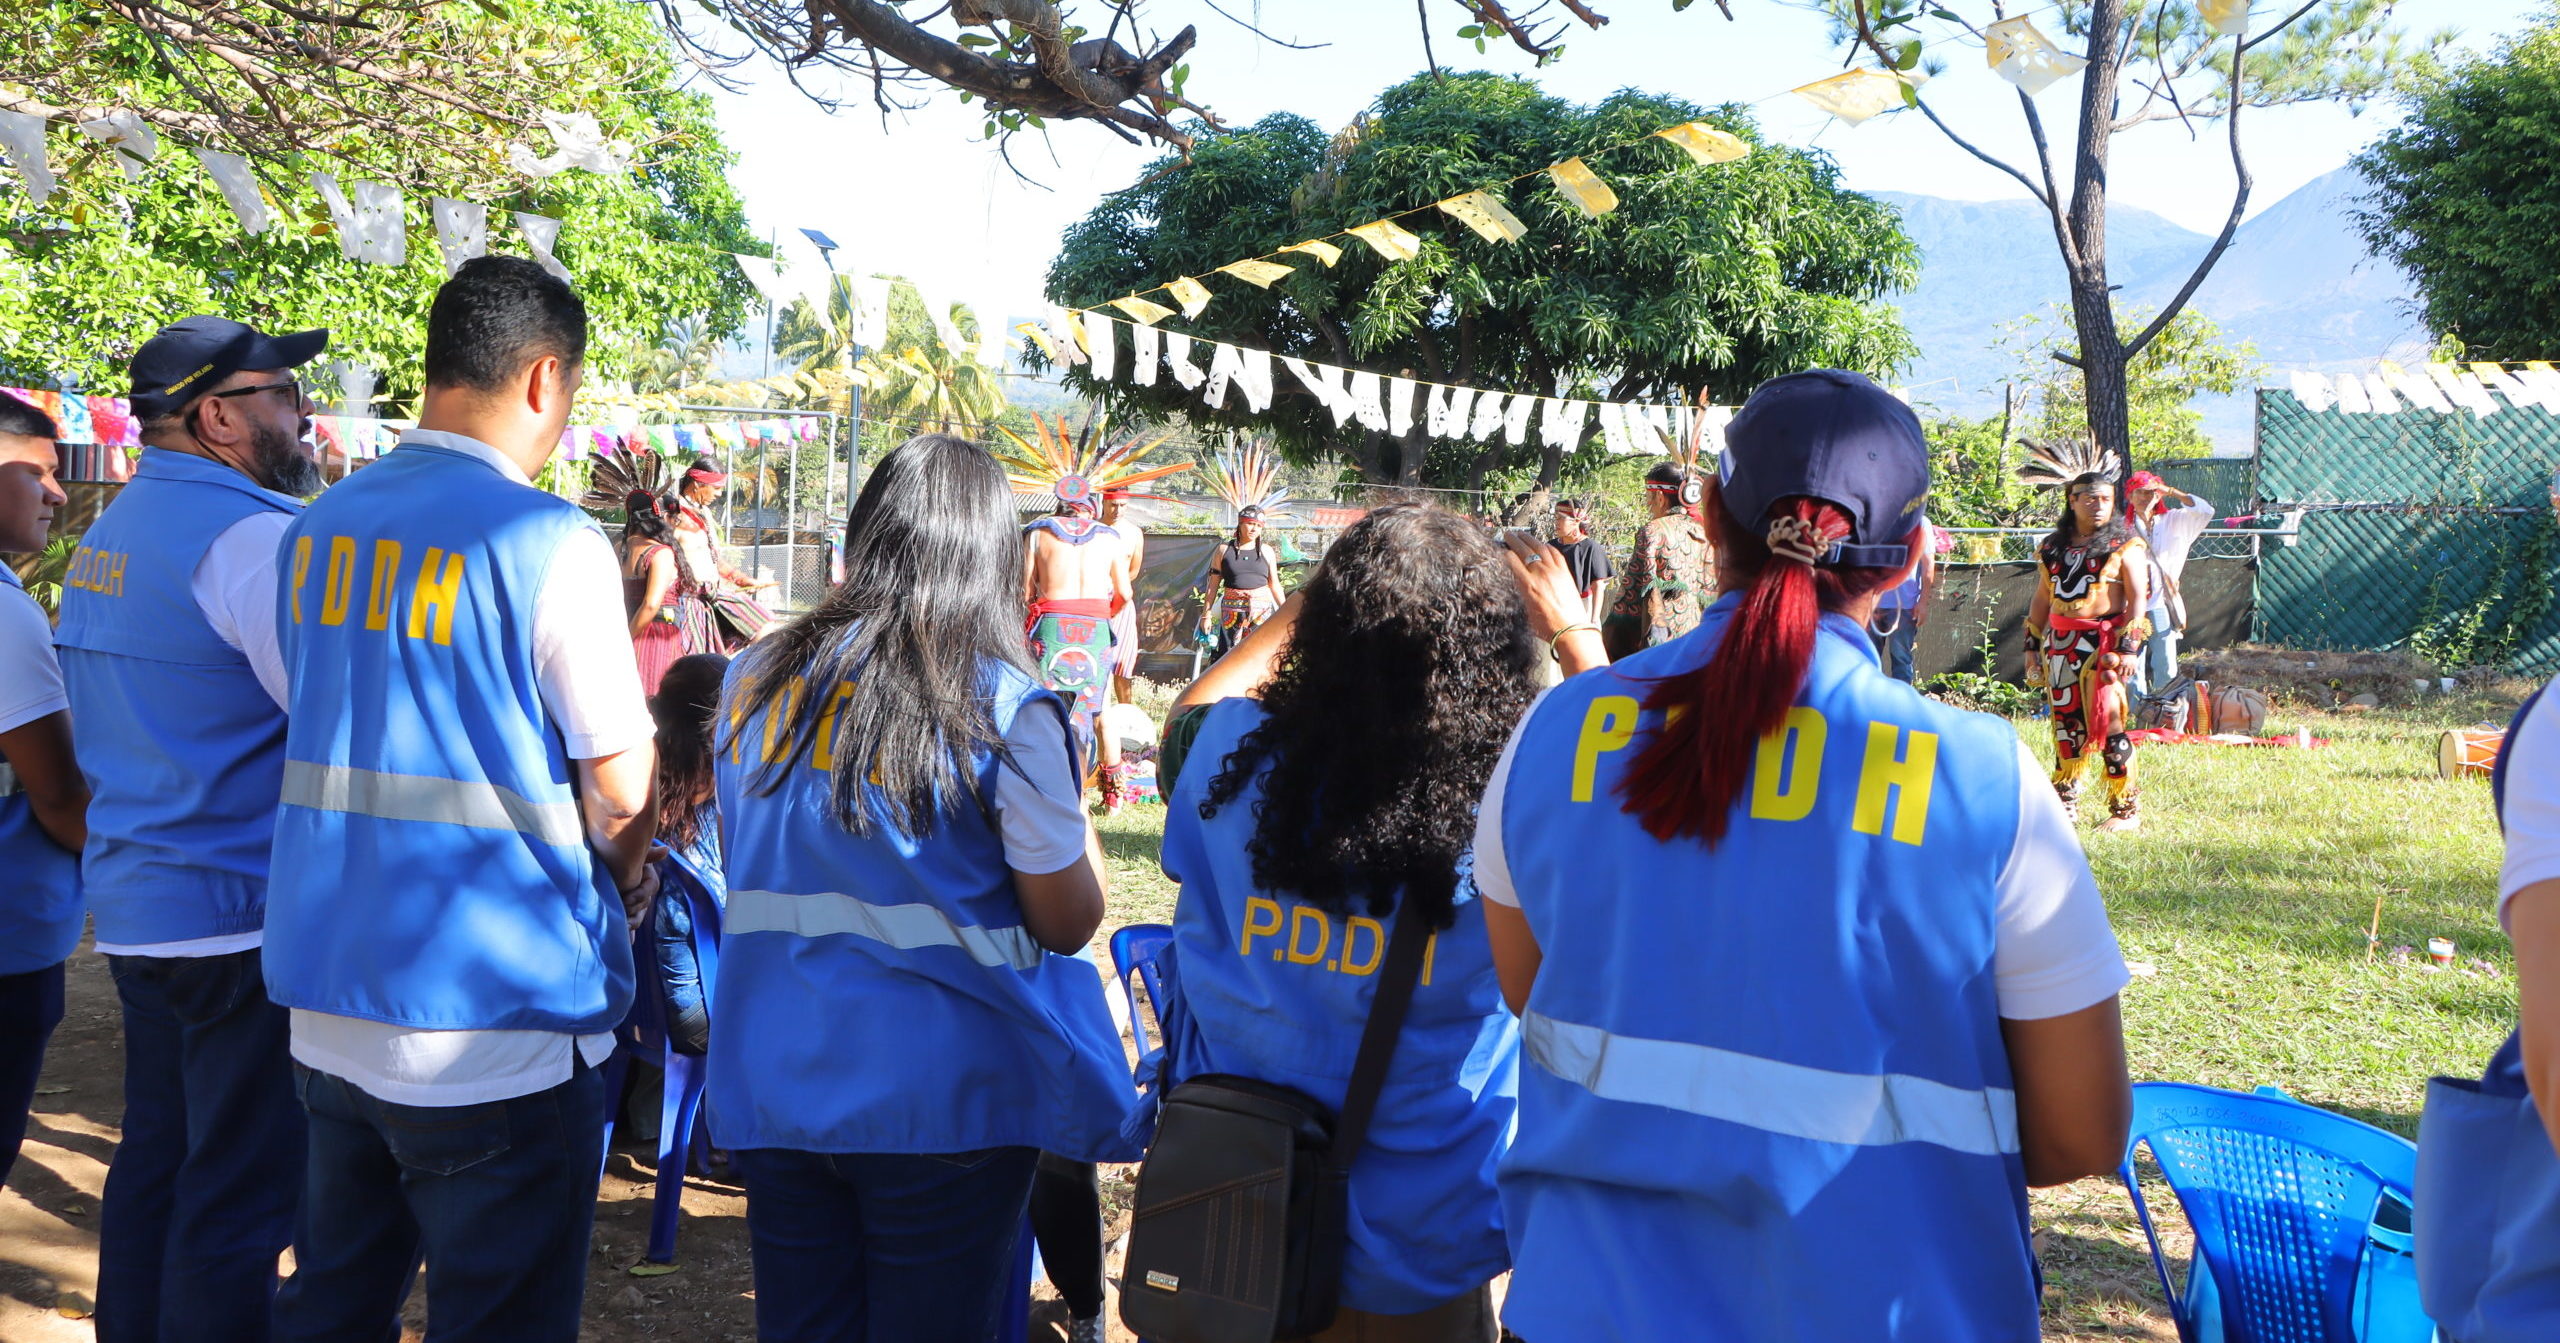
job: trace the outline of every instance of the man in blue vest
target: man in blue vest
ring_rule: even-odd
[[[269,859],[283,764],[284,688],[273,606],[277,541],[321,479],[303,439],[311,406],[292,371],[323,351],[325,331],[269,336],[229,319],[198,315],[165,327],[134,354],[132,404],[145,446],[134,476],[83,537],[64,578],[58,637],[79,758],[93,795],[82,869],[99,951],[108,956],[122,1004],[126,1059],[124,1119],[101,1210],[97,1335],[101,1341],[265,1338],[278,1261],[292,1228],[302,1169],[303,1127],[286,1052],[286,1018],[262,990],[261,949]]]
[[[440,290],[429,314],[420,422],[395,449],[319,499],[286,535],[277,616],[293,690],[269,918],[268,991],[291,1012],[291,1045],[310,1125],[310,1158],[294,1275],[276,1300],[276,1338],[336,1341],[393,1335],[409,1274],[424,1252],[431,1337],[574,1341],[584,1286],[607,1103],[598,1071],[634,992],[629,928],[651,899],[653,730],[625,629],[618,568],[601,530],[577,507],[530,484],[558,445],[582,376],[586,311],[567,285],[525,259],[471,259]]]

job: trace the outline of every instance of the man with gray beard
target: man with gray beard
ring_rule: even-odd
[[[262,956],[268,865],[282,787],[287,687],[277,638],[280,540],[322,478],[302,440],[312,408],[292,371],[323,352],[324,330],[272,336],[223,317],[195,316],[161,329],[132,358],[132,404],[145,446],[133,478],[82,537],[63,580],[59,644],[77,756],[93,796],[81,864],[97,941],[119,989],[126,1057],[122,1137],[109,1167],[101,1213],[96,1332],[100,1342],[267,1339],[279,1253],[290,1238],[302,1186],[305,1124],[288,1051],[288,1014],[264,992]],[[380,621],[381,600],[334,581],[322,621]],[[330,574],[353,569],[355,556],[331,554]]]

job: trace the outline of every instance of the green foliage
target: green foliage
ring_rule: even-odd
[[[2404,101],[2406,119],[2356,158],[2355,165],[2374,187],[2355,219],[2371,248],[2411,273],[2429,329],[2457,338],[2464,358],[2504,360],[2546,359],[2560,352],[2560,282],[2542,249],[2560,212],[2560,183],[2550,170],[2560,151],[2560,11],[2546,9],[2533,29],[2504,43],[2494,54],[2419,80]]]
[[[74,533],[58,532],[49,538],[44,548],[21,578],[27,592],[48,615],[58,613],[63,579],[79,544],[80,537]]]
[[[1188,166],[1167,158],[1070,229],[1047,282],[1053,301],[1089,306],[1184,275],[1206,276],[1217,299],[1182,328],[1195,336],[1456,385],[1619,400],[1685,400],[1703,384],[1730,401],[1773,374],[1826,364],[1888,374],[1914,353],[1896,314],[1876,300],[1915,279],[1917,258],[1890,208],[1842,188],[1826,155],[1763,143],[1746,111],[1627,90],[1587,108],[1543,93],[1527,79],[1479,73],[1415,78],[1382,93],[1370,113],[1336,138],[1285,112],[1237,132],[1203,134]],[[1426,452],[1418,434],[1395,457],[1380,437],[1343,430],[1283,371],[1269,412],[1212,411],[1168,381],[1151,388],[1068,380],[1120,406],[1158,414],[1181,410],[1205,425],[1268,432],[1297,461],[1335,454],[1361,462],[1371,478],[1468,485],[1529,460],[1552,482],[1563,464],[1528,447]],[[1404,219],[1423,239],[1418,257],[1390,266],[1355,242],[1332,269],[1301,253],[1285,257],[1298,273],[1262,291],[1210,270],[1475,188],[1496,188],[1529,231],[1518,244],[1487,243],[1450,219]],[[1505,179],[1630,140],[1592,162],[1621,198],[1616,212],[1587,217],[1539,177],[1497,188]],[[1648,133],[1700,118],[1754,143],[1749,157],[1709,168]]]
[[[84,391],[122,391],[130,353],[160,325],[190,313],[215,312],[271,329],[330,328],[332,358],[364,363],[380,372],[379,394],[395,407],[416,393],[426,310],[444,272],[429,216],[430,197],[441,193],[488,203],[493,251],[519,247],[508,209],[562,218],[558,252],[590,309],[592,373],[606,379],[625,376],[676,315],[716,340],[740,328],[752,292],[725,253],[765,250],[747,231],[708,98],[678,89],[666,39],[644,9],[610,0],[521,0],[505,24],[465,24],[452,58],[491,61],[507,92],[535,106],[593,111],[609,133],[645,146],[631,175],[612,179],[577,170],[529,185],[490,166],[455,162],[457,138],[496,159],[514,130],[483,124],[456,133],[450,108],[425,97],[389,102],[388,129],[340,137],[329,156],[255,161],[282,222],[262,236],[245,236],[212,182],[178,141],[164,133],[159,157],[138,183],[127,183],[99,145],[61,125],[50,136],[50,156],[65,182],[41,210],[13,190],[0,203],[0,380],[42,386],[57,376]],[[386,267],[344,259],[309,172],[401,182],[410,234],[406,265]],[[141,107],[185,106],[187,94],[141,36],[109,21],[101,38],[73,49],[90,102]],[[19,52],[53,50],[75,5],[51,0],[0,12],[0,44]],[[527,49],[574,53],[574,59],[535,63]]]
[[[2192,406],[2197,396],[2230,394],[2265,373],[2252,343],[2227,344],[2218,325],[2196,308],[2183,308],[2158,337],[2126,366],[2132,463],[2211,455],[2211,441],[2200,429],[2202,413]],[[2076,437],[2088,433],[2082,377],[2054,355],[2076,353],[2077,341],[2067,312],[2057,305],[2040,318],[2021,319],[2004,327],[2000,344],[2013,357],[2014,381],[2026,392],[2025,409],[2013,438],[2041,439]],[[2151,322],[2154,312],[2137,307],[2118,310],[2119,328],[2139,329]]]
[[[2040,691],[2001,679],[1996,673],[1999,660],[1995,612],[1986,605],[1980,640],[1976,646],[1978,669],[1953,671],[1930,678],[1921,688],[1929,694],[1961,707],[2020,719],[2037,711],[2045,703]]]
[[[2549,612],[2554,593],[2553,563],[2560,546],[2560,528],[2548,512],[2539,518],[2520,546],[2505,528],[2489,552],[2468,557],[2460,567],[2440,566],[2429,581],[2417,622],[2408,635],[2410,651],[2443,669],[2511,668],[2529,635]],[[2487,575],[2467,600],[2455,594],[2451,580],[2457,572],[2464,576]]]
[[[1924,422],[1930,448],[1932,483],[1928,506],[1930,521],[1945,527],[2006,527],[2040,524],[2045,506],[2035,489],[2015,479],[2016,453],[2003,435],[2007,417],[1997,415],[1978,420],[1949,417]]]

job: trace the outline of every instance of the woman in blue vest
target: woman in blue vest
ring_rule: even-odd
[[[696,890],[716,908],[725,904],[726,887],[715,805],[715,747],[719,702],[729,657],[716,653],[695,653],[674,660],[648,703],[657,729],[657,842],[667,852],[658,862],[662,890],[646,925],[645,952],[655,963],[667,1031],[680,1052],[699,1055],[707,1050],[709,1010],[696,939],[717,932],[697,928],[694,915]]]
[[[748,1192],[760,1339],[940,1343],[993,1337],[1039,1152],[1075,1161],[1133,1161],[1139,1151],[1119,1136],[1136,1096],[1095,967],[1073,957],[1103,917],[1103,870],[1060,700],[1041,686],[1023,654],[1020,535],[1004,470],[984,449],[949,435],[919,435],[891,453],[870,475],[847,524],[847,578],[814,611],[758,641],[732,665],[716,776],[730,891],[712,1018],[709,1095],[714,1142],[735,1152]]]
[[[1505,997],[1523,1016],[1519,1132],[1500,1174],[1515,1264],[1503,1322],[1528,1343],[1661,1339],[2033,1342],[2040,1333],[2025,1189],[2112,1171],[2121,1158],[2131,1109],[2115,998],[2127,975],[2077,839],[2008,722],[1934,703],[1881,673],[1865,630],[1877,596],[1913,571],[1929,474],[1922,430],[1908,408],[1860,375],[1824,370],[1771,380],[1735,418],[1705,507],[1724,593],[1694,633],[1556,687],[1521,725],[1479,809],[1475,870]]]
[[[1182,697],[1172,735],[1189,739],[1171,784],[1162,865],[1180,883],[1171,978],[1190,1028],[1170,1045],[1168,1083],[1211,1072],[1286,1084],[1336,1109],[1342,1104],[1394,920],[1421,917],[1436,931],[1364,1147],[1352,1164],[1341,1316],[1320,1338],[1490,1343],[1497,1331],[1486,1285],[1509,1265],[1493,1170],[1507,1142],[1516,1098],[1518,1031],[1500,1000],[1480,906],[1461,876],[1472,811],[1504,740],[1535,692],[1534,668],[1546,653],[1529,634],[1520,589],[1482,524],[1423,506],[1382,507],[1341,533],[1308,586]]]

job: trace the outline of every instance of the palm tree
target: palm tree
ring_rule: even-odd
[[[853,296],[850,277],[838,275],[823,311],[801,299],[783,312],[777,322],[775,353],[794,362],[805,382],[840,406],[847,382],[858,382],[866,392],[866,417],[897,421],[902,429],[930,429],[977,436],[1009,403],[1000,376],[969,354],[955,353],[943,340],[912,285],[892,286],[886,338],[880,348],[863,352],[857,361],[851,323]],[[979,337],[979,320],[971,310],[955,304],[949,316],[966,340]]]

